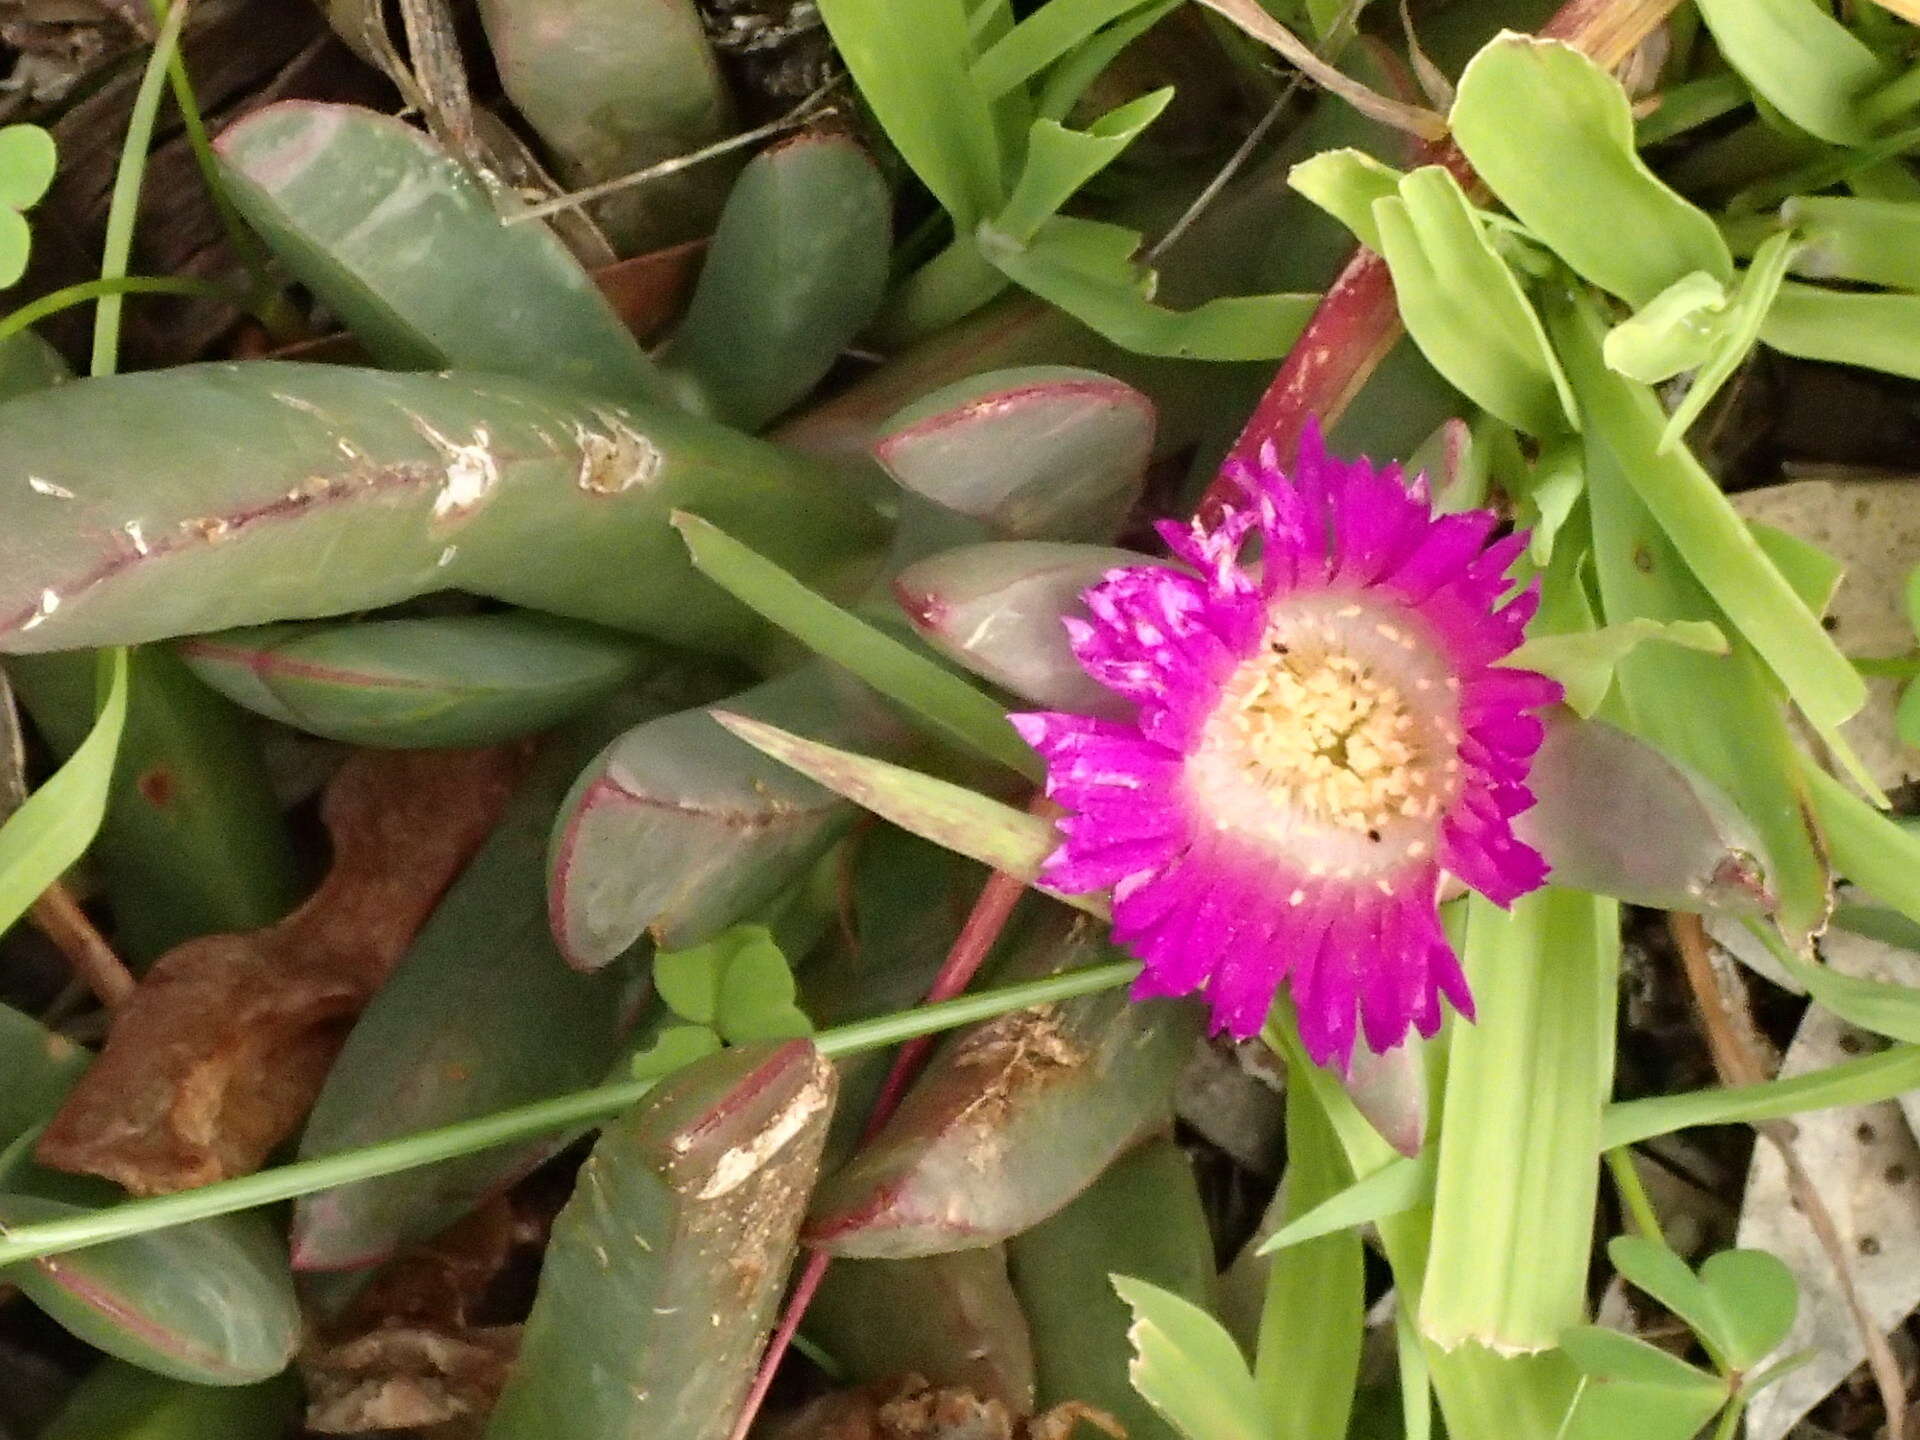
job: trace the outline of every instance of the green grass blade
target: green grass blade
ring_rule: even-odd
[[[1035,780],[1044,773],[1037,758],[1008,725],[1005,710],[996,701],[939,665],[815,592],[775,565],[700,517],[677,511],[672,521],[685,540],[696,568],[754,611],[824,657],[838,663],[930,725],[941,738],[954,740]]]
[[[0,827],[0,930],[12,925],[85,850],[99,829],[109,796],[115,755],[126,720],[128,693],[128,659],[125,649],[104,652],[101,660],[108,679],[106,695],[93,730],[65,764]]]
[[[1420,1312],[1422,1332],[1443,1349],[1474,1341],[1502,1352],[1549,1350],[1566,1327],[1581,1320],[1597,1184],[1601,1108],[1612,1085],[1616,972],[1619,952],[1617,902],[1551,887],[1523,898],[1508,912],[1470,895],[1465,963],[1480,1014],[1476,1024],[1455,1026],[1450,1049],[1437,1171],[1431,1249]]]

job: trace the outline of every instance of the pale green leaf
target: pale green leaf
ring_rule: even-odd
[[[1011,279],[1121,347],[1146,355],[1224,361],[1274,359],[1286,354],[1316,305],[1316,296],[1284,293],[1216,298],[1185,312],[1153,304],[1154,275],[1139,268],[1133,257],[1141,242],[1138,233],[1105,223],[1056,215],[1025,246],[986,225],[977,236],[984,257]]]
[[[1628,98],[1614,76],[1569,44],[1506,33],[1484,46],[1463,71],[1451,117],[1453,136],[1482,178],[1524,224],[1582,276],[1641,307],[1684,276],[1698,270],[1724,283],[1732,278],[1732,257],[1712,220],[1656,178],[1638,156]]]
[[[1471,399],[1515,427],[1541,438],[1578,427],[1571,395],[1535,312],[1453,175],[1437,166],[1426,166],[1403,178],[1397,195],[1376,201],[1372,209],[1382,253],[1391,271],[1401,314],[1410,335],[1436,369]]]
[[[1710,622],[1678,620],[1666,621],[1639,617],[1589,631],[1531,637],[1501,663],[1516,668],[1532,670],[1558,680],[1566,691],[1565,703],[1582,716],[1592,716],[1605,698],[1618,663],[1644,641],[1658,641],[1709,654],[1727,654],[1728,642],[1718,626]]]
[[[1920,380],[1920,295],[1826,290],[1790,281],[1782,286],[1761,327],[1759,339],[1773,348],[1801,358],[1858,366]]]
[[[1728,300],[1724,284],[1705,272],[1696,271],[1686,274],[1608,332],[1601,348],[1608,367],[1643,384],[1656,384],[1702,364],[1712,355]]]
[[[1232,1337],[1219,1322],[1189,1301],[1143,1281],[1114,1275],[1114,1288],[1133,1310],[1134,1322],[1128,1334],[1135,1352],[1129,1373],[1135,1390],[1187,1440],[1269,1440],[1270,1434],[1251,1375]]]
[[[1381,253],[1379,232],[1372,213],[1375,202],[1397,194],[1404,173],[1353,147],[1323,151],[1293,166],[1287,177],[1289,186],[1344,225],[1366,248]]]
[[[1669,417],[1657,447],[1662,454],[1669,451],[1683,440],[1688,430],[1744,360],[1758,339],[1763,321],[1779,293],[1797,241],[1790,232],[1781,231],[1762,244],[1742,277],[1739,289],[1725,311],[1706,356],[1686,394]]]
[[[1801,128],[1836,145],[1856,145],[1871,138],[1874,127],[1862,109],[1867,96],[1894,78],[1894,71],[1815,0],[1700,0],[1699,10],[1722,56],[1764,99]]]

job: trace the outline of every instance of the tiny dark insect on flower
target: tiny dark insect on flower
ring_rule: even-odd
[[[1512,819],[1534,801],[1525,779],[1544,730],[1534,711],[1561,698],[1554,680],[1498,663],[1516,648],[1538,603],[1537,582],[1506,599],[1525,533],[1491,541],[1499,518],[1488,510],[1435,516],[1424,479],[1406,485],[1398,469],[1331,458],[1313,430],[1289,473],[1270,452],[1227,471],[1243,494],[1212,526],[1163,524],[1161,532],[1185,570],[1152,565],[1114,569],[1084,596],[1089,618],[1067,621],[1076,657],[1091,676],[1138,707],[1128,722],[1046,711],[1013,717],[1020,732],[1048,762],[1047,793],[1068,812],[1041,879],[1069,894],[1112,889],[1115,938],[1146,962],[1136,995],[1205,994],[1217,1027],[1243,1037],[1258,1031],[1283,983],[1293,997],[1306,1050],[1317,1063],[1347,1066],[1358,1033],[1376,1053],[1439,1027],[1442,998],[1471,1017],[1471,993],[1436,913],[1439,886],[1448,873],[1503,905],[1544,883],[1546,862],[1513,834]]]

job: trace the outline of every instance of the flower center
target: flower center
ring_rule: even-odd
[[[1268,841],[1309,874],[1369,879],[1431,854],[1438,823],[1460,786],[1458,683],[1419,622],[1402,609],[1367,596],[1333,594],[1294,597],[1275,609],[1261,647],[1230,675],[1188,765],[1189,782],[1216,825]]]

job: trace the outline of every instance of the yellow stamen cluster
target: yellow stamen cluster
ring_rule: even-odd
[[[1309,874],[1358,877],[1430,855],[1437,819],[1458,788],[1457,683],[1401,617],[1351,603],[1310,605],[1274,623],[1261,650],[1242,663],[1226,684],[1195,760],[1195,776],[1219,823],[1285,843]]]

